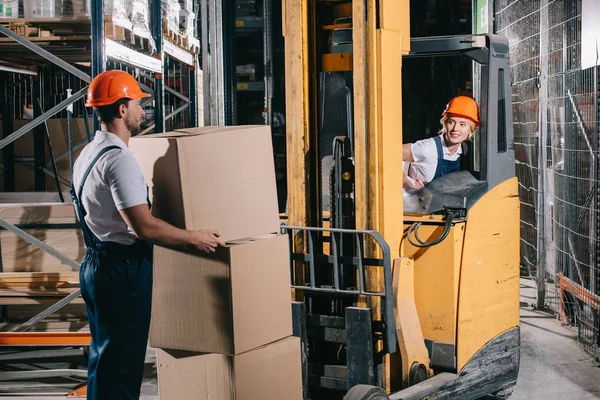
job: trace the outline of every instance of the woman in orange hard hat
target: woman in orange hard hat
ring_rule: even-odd
[[[179,229],[151,215],[145,179],[128,145],[132,134],[140,129],[141,119],[144,113],[139,100],[150,96],[141,90],[134,77],[125,72],[115,70],[98,74],[88,88],[86,107],[94,107],[101,124],[101,130],[95,133],[94,139],[84,148],[74,164],[71,194],[81,226],[87,250],[80,268],[80,289],[85,302],[92,339],[89,354],[87,399],[138,399],[142,381],[150,320],[152,283],[152,243],[168,246],[192,246],[204,252],[214,252],[217,246],[224,245],[217,231],[205,230],[196,232]]]
[[[444,111],[440,122],[442,126],[438,136],[403,145],[403,161],[409,162],[408,173],[403,175],[404,189],[419,190],[434,179],[459,170],[461,156],[466,153],[466,146],[464,142],[471,139],[479,125],[479,116],[478,105],[472,98],[465,96],[453,97]]]

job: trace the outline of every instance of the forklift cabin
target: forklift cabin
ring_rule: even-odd
[[[480,80],[474,97],[479,106],[481,123],[474,142],[470,143],[460,171],[436,179],[416,194],[416,200],[404,208],[404,232],[399,259],[393,260],[387,241],[376,231],[355,229],[355,156],[357,151],[353,128],[353,71],[319,71],[318,166],[321,192],[313,202],[318,205],[324,223],[318,227],[282,226],[282,231],[290,236],[292,285],[297,301],[293,302],[294,334],[301,339],[304,399],[341,399],[356,400],[442,398],[475,399],[489,394],[505,392],[516,383],[519,362],[518,281],[516,300],[511,285],[507,306],[511,311],[506,323],[492,332],[482,328],[481,339],[472,341],[479,348],[461,352],[464,341],[458,340],[461,323],[457,314],[462,303],[455,298],[454,310],[448,310],[454,319],[449,341],[436,337],[434,323],[422,315],[430,305],[419,304],[419,288],[415,282],[419,273],[430,266],[417,262],[420,252],[467,238],[464,228],[470,224],[471,211],[498,187],[510,182],[516,188],[513,142],[509,51],[507,40],[499,35],[465,35],[444,37],[410,38],[410,52],[403,58],[424,57],[467,57],[479,71]],[[331,52],[352,52],[352,28],[347,27],[350,20],[339,18],[331,31]],[[518,199],[511,188],[509,208],[514,211],[516,201],[518,230]],[[472,315],[488,315],[491,309],[483,307]],[[506,236],[515,233],[512,223]],[[477,210],[472,218],[480,218]]]

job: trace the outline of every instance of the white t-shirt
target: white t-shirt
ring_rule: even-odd
[[[438,158],[437,149],[434,138],[428,138],[426,139],[420,140],[412,144],[411,149],[414,162],[411,162],[408,168],[408,176],[412,178],[418,178],[427,183],[431,182],[433,180],[438,164]],[[442,146],[443,156],[444,160],[455,161],[462,155],[462,146],[459,146],[458,150],[453,154],[451,154],[446,146],[442,133],[440,135]]]
[[[137,238],[120,215],[119,210],[142,204],[147,204],[147,188],[145,179],[132,153],[124,142],[117,136],[112,133],[97,131],[93,141],[84,148],[74,164],[73,171],[73,184],[77,195],[79,196],[80,183],[83,175],[92,161],[102,148],[115,145],[121,148],[110,150],[100,157],[92,169],[85,182],[81,201],[87,214],[84,219],[91,232],[99,239],[104,242],[109,241],[127,245],[133,243]]]

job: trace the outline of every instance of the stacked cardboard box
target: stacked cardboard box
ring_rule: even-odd
[[[209,255],[190,250],[155,247],[154,261],[153,311],[150,332],[150,345],[158,348],[157,360],[160,398],[169,399],[301,399],[301,369],[299,340],[292,336],[288,237],[280,234],[270,129],[265,126],[197,128],[131,139],[130,146],[148,182],[155,215],[181,228],[218,230],[227,246]]]

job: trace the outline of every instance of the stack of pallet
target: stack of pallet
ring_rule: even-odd
[[[228,246],[209,255],[188,249],[155,248],[153,297],[150,345],[157,348],[159,394],[162,399],[301,399],[301,368],[299,339],[292,336],[288,236],[278,234],[279,222],[270,128],[263,126],[197,128],[131,139],[130,146],[149,184],[154,214],[183,229],[217,229]]]

